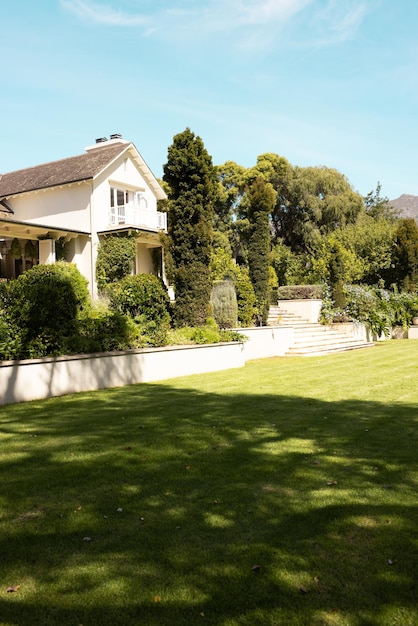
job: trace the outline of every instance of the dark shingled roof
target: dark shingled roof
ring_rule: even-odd
[[[0,198],[4,198],[12,195],[90,179],[99,173],[131,144],[127,142],[118,142],[102,145],[98,145],[84,154],[0,175]]]

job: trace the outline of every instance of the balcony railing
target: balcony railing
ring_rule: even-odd
[[[142,209],[121,205],[123,206],[112,207],[110,208],[109,219],[110,226],[123,225],[128,225],[146,228],[148,230],[153,230],[158,231],[167,229],[167,215],[168,214],[146,209]]]

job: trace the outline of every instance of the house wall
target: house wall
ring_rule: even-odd
[[[152,259],[150,249],[143,244],[137,244],[136,271],[138,273],[154,273],[154,268]]]
[[[102,173],[94,182],[92,203],[94,215],[95,230],[99,232],[109,228],[110,192],[110,186],[118,187],[128,190],[141,190],[146,200],[148,210],[157,211],[157,202],[154,194],[144,179],[133,161],[126,154],[121,156],[115,161],[113,171],[106,170],[106,176]]]
[[[27,193],[11,198],[10,203],[14,210],[14,219],[25,222],[54,227],[61,229],[77,230],[90,232],[90,214],[89,210],[90,202],[91,185],[86,183],[68,185],[61,188],[55,188]]]

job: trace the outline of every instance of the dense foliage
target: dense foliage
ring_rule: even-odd
[[[408,218],[400,220],[395,235],[395,239],[392,270],[389,275],[393,281],[399,288],[403,288],[407,291],[416,291],[418,284],[418,227],[414,219]]]
[[[210,295],[212,286],[210,271],[213,231],[214,206],[217,184],[215,173],[211,158],[205,148],[202,140],[187,129],[183,133],[177,134],[168,150],[168,158],[164,168],[164,180],[168,186],[168,223],[169,245],[173,267],[173,278],[176,300],[174,315],[177,326],[204,324],[209,314]]]
[[[167,338],[167,333],[170,326],[171,317],[170,312],[170,301],[167,290],[161,279],[156,276],[148,274],[140,274],[131,276],[127,276],[117,283],[109,292],[111,307],[128,316],[135,321],[141,334],[147,338],[147,343],[154,345],[165,345]]]
[[[56,354],[65,349],[66,343],[76,330],[78,312],[88,303],[89,297],[86,280],[74,265],[62,262],[51,265],[37,265],[21,275],[9,284],[4,302],[5,306],[5,319],[7,319],[13,335],[18,344],[14,347],[19,357],[30,357],[34,352],[38,354]]]
[[[324,293],[322,315],[324,322],[340,321],[345,322],[352,321],[364,323],[375,339],[384,336],[390,337],[393,326],[399,326],[406,329],[413,323],[413,318],[418,316],[418,294],[414,293],[400,292],[396,289],[388,290],[378,286],[360,285],[343,285],[345,308],[337,308],[329,293]]]
[[[273,209],[276,195],[272,185],[259,176],[252,184],[248,192],[249,203],[248,216],[251,227],[250,235],[248,245],[248,263],[251,280],[257,300],[257,307],[259,312],[261,324],[266,324],[267,320],[270,301],[269,295],[270,235],[270,215]]]
[[[38,265],[8,283],[0,282],[0,360],[10,360],[26,358],[37,358],[50,355],[95,353],[152,346],[164,346],[170,343],[205,343],[243,340],[241,336],[231,331],[221,330],[214,320],[178,336],[170,330],[170,312],[171,306],[166,287],[157,276],[145,274],[127,276],[107,289],[108,300],[90,301],[86,281],[73,264],[62,262],[52,265]]]
[[[136,245],[134,236],[114,235],[102,239],[99,245],[96,266],[96,279],[98,287],[100,291],[104,290],[107,286],[120,280],[124,277],[132,273],[134,261],[136,253]]]

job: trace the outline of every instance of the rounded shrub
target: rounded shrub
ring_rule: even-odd
[[[109,292],[110,300],[112,306],[133,318],[140,316],[144,316],[151,321],[163,323],[169,323],[170,319],[170,301],[167,290],[161,279],[154,275],[148,274],[139,274],[131,276],[127,276],[117,283]]]
[[[119,311],[111,310],[107,304],[101,301],[97,301],[80,312],[76,331],[72,337],[68,340],[68,351],[71,353],[89,353],[122,350],[138,347],[137,332],[136,326],[130,318]]]
[[[87,281],[80,273],[75,265],[63,262],[50,265],[37,265],[22,274],[9,285],[6,308],[7,316],[20,333],[22,342],[22,356],[40,356],[60,352],[67,337],[73,334],[76,328],[77,314],[89,301],[89,293],[87,287]]]
[[[112,308],[120,311],[134,320],[140,328],[143,343],[158,346],[165,345],[171,320],[170,309],[171,305],[167,290],[161,279],[154,275],[146,274],[140,274],[132,276],[126,276],[108,291]]]

